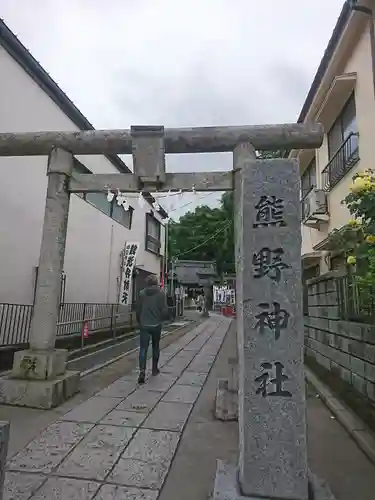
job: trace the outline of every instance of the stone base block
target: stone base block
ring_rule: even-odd
[[[19,406],[42,409],[51,409],[61,404],[70,398],[79,391],[80,377],[80,372],[76,371],[66,371],[64,374],[52,380],[25,380],[15,379],[10,376],[5,376],[0,378],[0,404]]]
[[[0,422],[0,500],[2,500],[2,494],[3,490],[5,473],[7,457],[10,431],[10,426],[9,422]]]
[[[238,485],[237,476],[237,468],[231,464],[227,464],[220,460],[217,460],[217,469],[212,500],[276,500],[269,497],[250,497],[241,495]],[[308,500],[336,500],[329,488],[324,481],[319,480],[315,475],[311,474],[309,476],[309,495]]]
[[[229,390],[230,384],[228,379],[219,379],[217,382],[217,388],[215,404],[215,418],[219,420],[228,421],[238,420],[238,395],[237,391]]]
[[[15,352],[11,377],[14,378],[26,380],[51,380],[65,373],[68,355],[68,351],[64,349],[56,349],[49,351],[26,350]]]

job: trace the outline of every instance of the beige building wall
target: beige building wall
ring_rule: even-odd
[[[352,73],[356,73],[356,80],[354,88],[356,108],[356,114],[359,137],[359,162],[327,193],[328,199],[329,220],[328,224],[322,224],[320,230],[302,225],[302,255],[312,252],[315,245],[324,240],[333,229],[337,229],[346,224],[351,217],[346,207],[340,203],[349,192],[353,176],[356,172],[375,167],[375,107],[369,26],[367,25],[357,41],[353,41],[351,51],[340,64],[340,72],[335,76]],[[316,151],[317,177],[317,189],[323,188],[323,180],[322,173],[328,162],[328,144],[326,134],[322,147]],[[332,116],[332,122],[338,115],[346,101],[338,101],[334,103],[335,116]],[[301,161],[301,172],[306,168],[306,164]]]

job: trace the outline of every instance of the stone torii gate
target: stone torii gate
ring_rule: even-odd
[[[215,486],[215,500],[241,498],[291,500],[307,500],[311,498],[328,498],[308,477],[306,452],[305,391],[304,387],[300,212],[299,192],[300,176],[298,163],[288,159],[257,160],[255,150],[296,149],[319,148],[323,139],[323,127],[318,124],[288,124],[244,127],[169,129],[159,126],[135,126],[128,130],[0,134],[0,156],[48,155],[48,183],[35,304],[28,350],[16,353],[12,373],[0,380],[0,402],[42,408],[55,406],[78,390],[79,373],[66,371],[67,351],[55,349],[61,272],[63,268],[70,193],[105,192],[109,189],[125,192],[182,190],[211,191],[235,190],[235,222],[237,293],[237,324],[239,367],[239,416],[240,448],[238,483],[236,470],[223,464],[219,465]],[[165,173],[165,153],[200,153],[233,151],[233,172]],[[110,154],[133,154],[134,174],[73,174],[74,155]]]

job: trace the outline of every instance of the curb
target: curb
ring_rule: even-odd
[[[375,464],[375,437],[363,422],[350,410],[346,407],[335,397],[331,391],[309,368],[305,366],[305,379],[314,386],[322,401],[334,416],[339,423],[341,424],[365,455]]]

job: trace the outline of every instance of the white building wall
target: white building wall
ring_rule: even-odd
[[[111,302],[116,300],[117,284],[116,280],[119,275],[119,255],[126,241],[140,241],[136,265],[145,270],[159,275],[161,258],[145,250],[145,212],[152,208],[146,203],[143,209],[139,207],[135,199],[132,227],[130,231],[77,196],[72,194],[69,218],[65,267],[67,279],[65,300],[71,302]],[[38,264],[47,182],[46,171],[47,157],[0,157],[0,303],[31,303],[33,298],[35,268]],[[80,130],[9,54],[0,45],[0,132],[10,132],[74,130]],[[105,156],[77,156],[79,160],[95,173],[113,173],[118,171]]]

